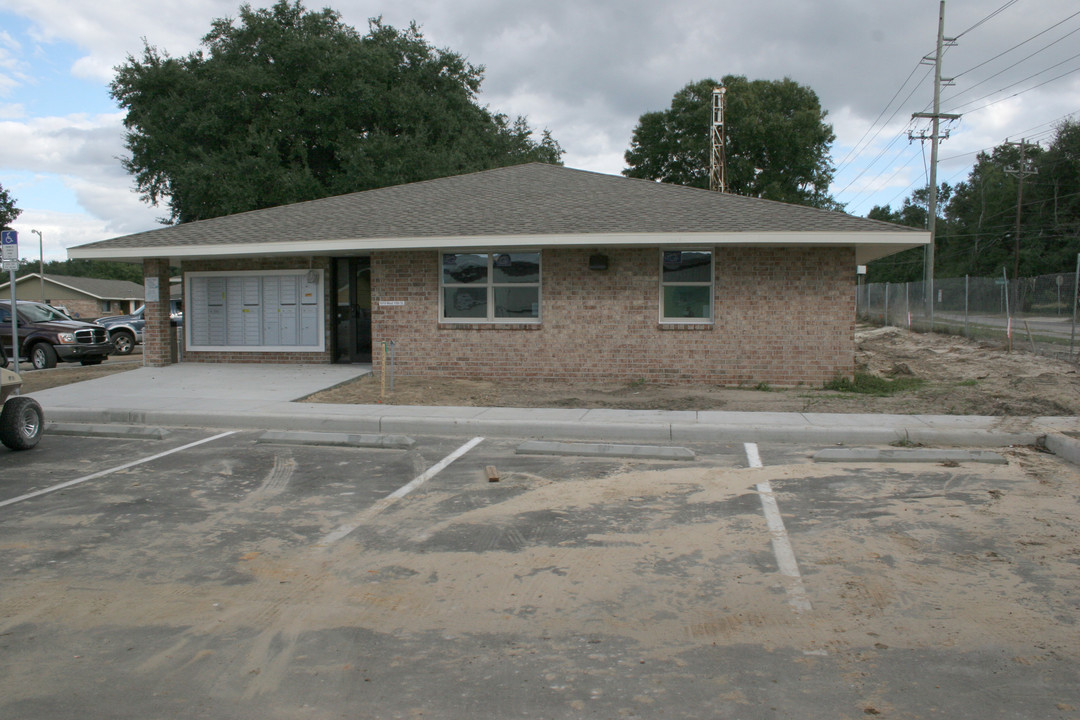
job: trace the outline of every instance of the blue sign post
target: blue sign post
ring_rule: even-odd
[[[0,235],[0,249],[2,249],[2,258],[3,268],[9,271],[11,298],[12,352],[15,373],[19,373],[19,355],[20,349],[18,339],[18,322],[16,292],[16,271],[18,267],[18,232],[13,230],[1,230]]]

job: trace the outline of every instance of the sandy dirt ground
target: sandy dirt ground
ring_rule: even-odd
[[[609,718],[795,717],[816,720],[866,718],[1080,718],[1076,669],[1080,654],[1080,530],[1075,519],[1080,486],[1075,468],[1029,447],[1006,450],[1008,465],[833,466],[784,461],[761,468],[737,467],[738,456],[675,468],[656,462],[526,458],[485,444],[404,499],[357,503],[377,465],[407,477],[416,453],[364,456],[343,448],[312,450],[237,442],[193,450],[172,474],[154,477],[137,470],[83,490],[80,504],[60,496],[9,511],[0,527],[0,546],[10,559],[0,570],[0,716],[57,718],[212,717],[270,720],[312,717],[429,718],[541,717],[554,719]],[[759,490],[769,482],[785,517],[810,609],[793,608],[790,578],[777,573]],[[478,470],[496,456],[505,476],[489,484]]]
[[[111,358],[101,365],[85,367],[77,364],[60,364],[56,368],[40,371],[29,369],[26,363],[20,363],[20,375],[23,382],[22,393],[26,394],[37,391],[93,379],[141,367],[141,355],[134,358]],[[10,362],[7,369],[12,369]]]
[[[858,369],[885,379],[918,378],[924,382],[920,387],[884,397],[807,387],[783,388],[760,387],[672,386],[650,384],[572,385],[564,383],[515,383],[395,377],[393,392],[385,390],[379,376],[369,376],[306,398],[310,402],[375,404],[519,407],[567,407],[690,410],[987,415],[996,416],[1051,416],[1080,414],[1080,377],[1074,364],[1021,351],[1006,352],[1002,345],[939,334],[920,334],[893,327],[860,327],[856,334]]]

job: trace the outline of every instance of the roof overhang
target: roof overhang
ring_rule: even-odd
[[[854,247],[858,265],[905,250],[930,244],[930,233],[921,231],[835,232],[814,231],[808,232],[646,233],[578,234],[494,236],[490,235],[409,237],[313,239],[254,243],[212,243],[196,245],[113,247],[106,248],[87,246],[70,248],[67,253],[71,259],[94,259],[130,262],[166,258],[174,265],[184,260],[296,256],[338,256],[361,255],[384,250],[423,250],[524,247],[545,248],[704,246],[835,247]]]

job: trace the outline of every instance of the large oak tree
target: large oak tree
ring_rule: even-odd
[[[725,141],[727,191],[733,193],[838,210],[838,206],[827,192],[834,172],[828,154],[835,136],[814,90],[788,79],[750,81],[741,76],[725,76],[720,83],[710,78],[688,84],[674,95],[669,109],[642,114],[633,133],[630,149],[625,153],[626,176],[705,188],[709,186],[712,90],[722,85],[726,88]]]
[[[129,57],[111,84],[112,97],[126,110],[126,168],[149,203],[168,203],[170,222],[185,222],[271,206],[530,161],[558,163],[563,151],[546,130],[537,141],[524,118],[511,119],[476,102],[484,71],[453,51],[432,48],[415,25],[401,31],[373,19],[365,36],[343,23],[331,8],[309,13],[299,1],[281,0],[268,10],[241,6],[238,19],[215,19],[200,51],[175,59],[147,43],[141,58]]]

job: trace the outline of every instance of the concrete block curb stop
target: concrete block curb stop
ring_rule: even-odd
[[[416,442],[411,438],[399,435],[334,433],[315,432],[267,431],[256,440],[256,443],[313,446],[358,447],[392,449],[407,449],[413,446]]]
[[[918,448],[829,448],[816,452],[813,457],[814,462],[848,462],[852,463],[869,462],[896,463],[940,463],[944,462],[965,463],[971,462],[1007,465],[1007,460],[1000,454],[983,450],[974,451],[954,449]]]
[[[586,457],[625,457],[649,459],[684,460],[692,460],[696,458],[695,453],[687,448],[668,446],[656,446],[586,443],[555,442],[534,440],[523,443],[516,448],[516,454],[567,455]]]
[[[91,424],[81,423],[46,422],[45,433],[56,435],[126,439],[143,439],[160,440],[169,436],[169,431],[163,428],[143,425],[131,425],[108,423],[97,423]]]

